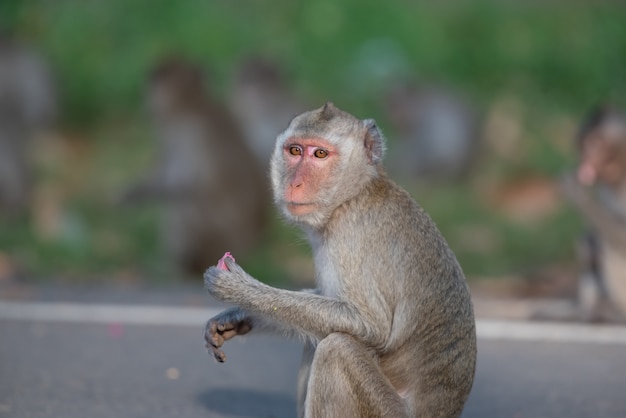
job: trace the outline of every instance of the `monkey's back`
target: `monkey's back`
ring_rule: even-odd
[[[365,314],[377,334],[375,350],[380,357],[381,367],[398,392],[408,400],[414,416],[454,416],[459,415],[470,391],[474,376],[476,353],[475,323],[469,290],[460,266],[435,224],[419,205],[403,190],[384,175],[370,183],[355,199],[345,203],[335,211],[323,237],[329,249],[328,260],[332,267],[318,274],[322,288],[335,289],[336,296],[352,302]],[[349,254],[349,257],[333,258],[333,254]]]

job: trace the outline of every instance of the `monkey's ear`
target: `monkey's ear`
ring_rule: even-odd
[[[365,149],[371,164],[377,164],[382,162],[385,150],[385,140],[380,130],[373,119],[368,119],[363,121],[366,128],[364,143]]]

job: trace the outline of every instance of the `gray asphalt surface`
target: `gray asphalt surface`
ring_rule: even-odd
[[[202,337],[202,320],[196,325],[152,325],[121,323],[54,322],[19,319],[0,319],[0,417],[65,417],[69,418],[98,417],[295,417],[295,382],[300,353],[300,344],[269,336],[252,336],[229,342],[225,349],[229,360],[223,364],[216,364],[204,349]],[[626,346],[617,344],[573,343],[480,339],[476,380],[463,417],[626,417]]]

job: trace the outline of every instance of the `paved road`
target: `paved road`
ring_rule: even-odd
[[[0,417],[32,418],[169,417],[293,417],[295,413],[295,376],[300,354],[300,345],[273,337],[253,336],[230,342],[227,348],[228,361],[217,365],[205,352],[201,335],[205,313],[215,309],[173,309],[141,305],[110,306],[106,305],[40,305],[8,304],[0,301]],[[625,329],[609,329],[599,333],[585,327],[562,332],[557,328],[540,331],[507,332],[502,329],[517,329],[514,323],[497,331],[479,322],[479,356],[476,380],[463,417],[612,417],[626,417],[626,341],[622,341]],[[20,314],[20,307],[27,307],[31,316]],[[605,338],[605,343],[593,342],[607,335],[618,338]]]

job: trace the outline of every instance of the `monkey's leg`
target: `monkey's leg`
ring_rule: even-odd
[[[339,333],[332,333],[325,338],[317,345],[311,367],[305,406],[305,418],[356,417],[392,417],[397,418],[408,417],[407,406],[382,372],[373,354],[350,335]]]
[[[306,396],[311,367],[315,351],[315,347],[311,342],[306,342],[303,351],[301,363],[298,373],[297,386],[297,418],[303,418],[305,413],[304,405]]]

